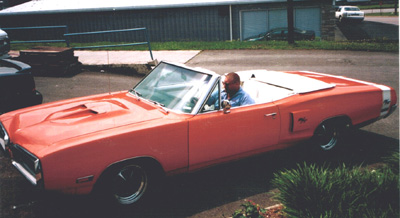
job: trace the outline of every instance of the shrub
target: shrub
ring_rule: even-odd
[[[285,207],[284,211],[288,217],[326,218],[365,217],[398,217],[399,212],[398,209],[399,202],[398,198],[399,188],[398,176],[388,167],[377,170],[370,171],[357,167],[350,169],[344,165],[333,170],[323,166],[318,168],[316,165],[308,165],[305,163],[302,165],[298,165],[297,169],[287,170],[274,174],[274,178],[271,183],[281,191],[276,197]]]
[[[394,173],[399,174],[399,163],[400,155],[398,151],[394,151],[396,152],[391,152],[388,156],[384,157],[383,160]]]

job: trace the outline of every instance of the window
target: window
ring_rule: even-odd
[[[220,84],[219,80],[218,80],[210,95],[205,102],[201,110],[201,113],[218,110],[220,109],[220,87],[219,83]]]

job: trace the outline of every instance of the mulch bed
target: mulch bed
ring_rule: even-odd
[[[287,218],[284,215],[283,211],[282,211],[284,207],[283,206],[282,204],[279,204],[266,208],[266,212],[264,216],[264,217],[269,218]]]

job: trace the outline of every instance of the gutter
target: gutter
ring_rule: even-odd
[[[233,27],[232,12],[232,5],[229,5],[229,14],[230,30],[230,41],[233,41]]]
[[[152,5],[137,5],[113,7],[111,6],[105,6],[103,7],[97,3],[97,7],[93,7],[93,5],[87,6],[85,9],[85,6],[81,4],[73,5],[74,0],[68,3],[73,6],[70,8],[66,8],[67,6],[59,5],[63,7],[65,8],[57,8],[56,6],[53,8],[45,9],[45,1],[31,1],[17,6],[5,9],[0,11],[0,16],[25,15],[46,14],[69,13],[96,12],[122,11],[129,10],[163,9],[176,8],[195,7],[218,6],[229,5],[227,6],[235,5],[254,4],[265,3],[269,3],[286,2],[286,0],[250,0],[246,1],[240,0],[225,0],[221,1],[213,1],[185,3],[163,3],[165,4],[156,3]],[[38,5],[37,6],[38,2],[42,2],[44,5]],[[309,1],[307,0],[296,0],[299,1]],[[74,7],[80,7],[82,8],[71,8]]]

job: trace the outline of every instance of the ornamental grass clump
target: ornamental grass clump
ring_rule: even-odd
[[[326,218],[367,217],[398,217],[399,211],[399,184],[398,175],[388,167],[371,171],[360,167],[349,168],[344,165],[333,170],[323,166],[319,167],[313,164],[309,165],[304,163],[295,169],[283,171],[275,174],[271,183],[281,191],[276,197],[285,207],[284,211],[288,217]]]

